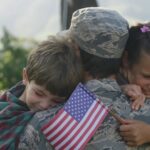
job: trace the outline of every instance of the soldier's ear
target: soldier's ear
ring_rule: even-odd
[[[129,66],[128,58],[128,54],[126,50],[125,50],[123,55],[122,60],[123,67],[127,69]]]
[[[23,80],[23,84],[26,85],[27,85],[27,84],[29,81],[27,72],[26,68],[23,68],[23,74],[22,72]]]
[[[72,46],[75,51],[75,54],[78,55],[76,56],[80,58],[80,50],[79,46],[75,43],[76,42],[70,39],[69,40],[69,44],[70,42]]]
[[[76,45],[75,48],[77,57],[81,58],[80,57],[80,50],[79,46]]]

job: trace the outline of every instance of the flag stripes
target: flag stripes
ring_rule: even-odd
[[[46,125],[42,128],[42,132],[44,133],[48,140],[54,146],[56,150],[64,149],[68,150],[69,149],[75,149],[80,150],[78,149],[83,149],[83,146],[89,141],[91,137],[95,132],[96,130],[100,125],[107,114],[108,112],[107,108],[104,107],[102,103],[99,103],[95,100],[80,122],[77,121],[71,116],[63,109],[61,109],[57,115]]]

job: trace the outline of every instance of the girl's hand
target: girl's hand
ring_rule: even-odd
[[[130,98],[133,102],[131,107],[133,108],[131,109],[137,110],[144,105],[145,99],[146,98],[144,94],[143,94],[140,86],[132,84],[128,84],[121,86],[122,89],[125,94],[130,97]]]
[[[141,121],[133,120],[125,120],[126,123],[121,125],[120,126],[120,134],[123,138],[126,143],[128,144],[126,145],[133,146],[138,146],[143,144],[146,143],[150,142],[150,125],[145,123]]]

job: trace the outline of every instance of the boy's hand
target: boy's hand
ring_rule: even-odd
[[[145,123],[141,121],[131,120],[125,120],[126,124],[122,124],[120,127],[120,134],[123,138],[126,141],[127,145],[132,146],[138,146],[143,144],[146,143],[150,142],[150,125]]]
[[[122,89],[125,94],[130,97],[131,100],[133,100],[132,107],[131,105],[132,109],[137,110],[141,107],[143,106],[145,99],[146,98],[144,94],[143,94],[141,89],[140,86],[132,84],[129,84],[121,86]]]

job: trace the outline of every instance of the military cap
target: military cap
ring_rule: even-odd
[[[83,8],[78,10],[73,13],[71,21],[71,25],[69,29],[69,32],[72,37],[80,48],[85,51],[89,53],[97,56],[103,58],[121,58],[124,49],[128,36],[128,23],[125,18],[122,17],[117,11],[98,7],[86,7],[88,8]]]

